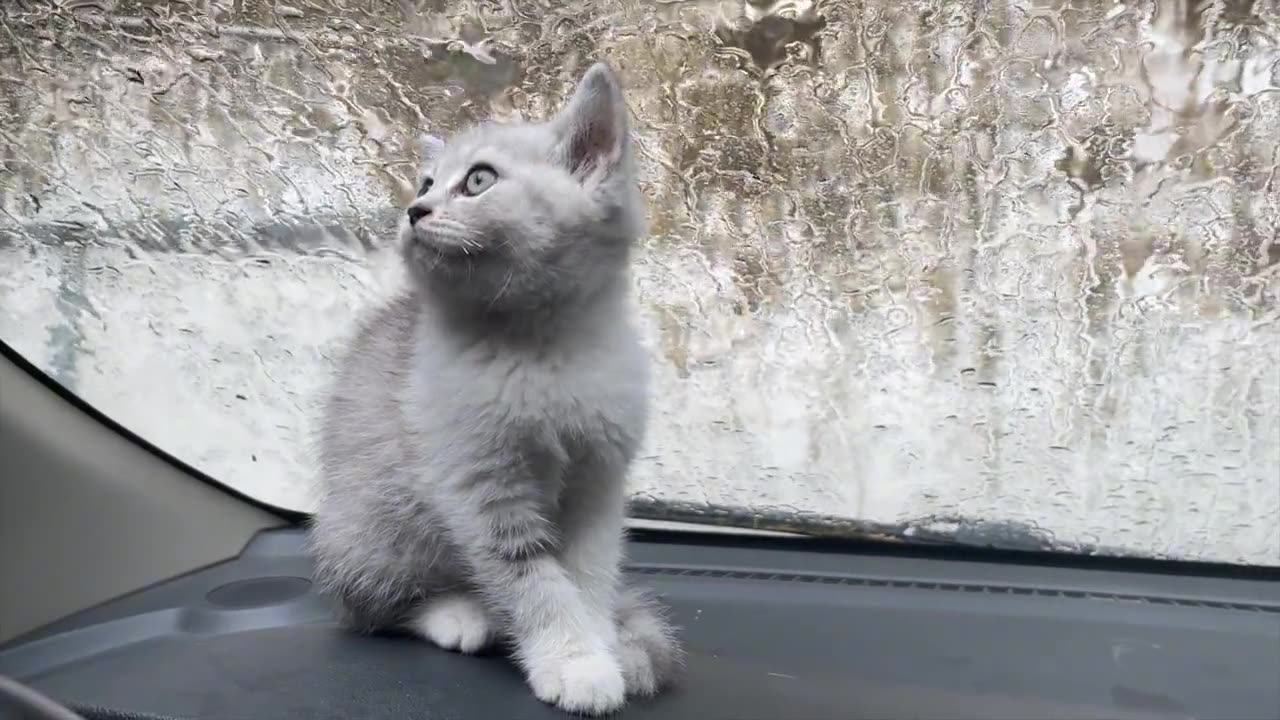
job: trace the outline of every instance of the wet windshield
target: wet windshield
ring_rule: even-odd
[[[357,313],[398,283],[393,227],[414,189],[416,134],[447,134],[478,118],[541,118],[559,104],[590,60],[608,59],[627,88],[650,224],[632,273],[656,376],[650,437],[632,478],[634,515],[739,526],[1280,565],[1280,17],[1269,3],[961,2],[415,2],[173,4],[150,1],[63,3],[25,1],[1,9],[0,337],[76,393],[166,450],[255,498],[307,510],[315,464],[307,443],[336,349]]]

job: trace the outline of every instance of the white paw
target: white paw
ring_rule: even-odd
[[[627,695],[647,697],[656,694],[658,687],[658,679],[648,650],[642,645],[624,642],[619,645],[619,654]]]
[[[587,715],[603,715],[619,709],[624,703],[626,689],[621,668],[617,659],[607,652],[597,652],[588,654],[576,655],[560,660],[542,662],[530,669],[528,680],[535,696],[539,699],[569,712]]]
[[[488,644],[491,633],[489,621],[484,608],[477,599],[465,594],[446,594],[429,599],[413,623],[414,630],[441,648],[469,654],[477,652]]]

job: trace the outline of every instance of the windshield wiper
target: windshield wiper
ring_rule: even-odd
[[[1051,552],[1077,555],[1140,556],[1120,549],[1102,548],[1093,545],[1060,541],[1049,532],[1032,524],[1013,521],[995,521],[954,516],[923,516],[899,523],[883,523],[787,508],[760,508],[713,504],[702,504],[653,498],[634,498],[630,501],[629,516],[638,519],[786,533],[807,536],[877,542],[954,546],[1028,552]]]

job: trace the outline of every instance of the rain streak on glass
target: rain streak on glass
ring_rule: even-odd
[[[822,532],[871,532],[1083,551],[1280,565],[1280,6],[1274,1],[962,0],[477,2],[353,0],[194,2],[13,0],[0,9],[0,336],[71,389],[162,447],[232,485],[275,504],[309,507],[309,427],[337,345],[355,314],[397,282],[391,227],[413,193],[417,133],[446,134],[477,118],[544,117],[592,59],[609,59],[627,85],[652,223],[633,276],[657,370],[652,434],[633,479],[636,513]]]

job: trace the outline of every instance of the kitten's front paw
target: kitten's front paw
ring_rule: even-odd
[[[570,656],[562,660],[544,663],[541,667],[532,667],[527,678],[534,694],[539,699],[569,712],[597,716],[616,711],[624,704],[626,687],[618,660],[607,652],[597,652]]]
[[[477,598],[464,594],[446,594],[429,599],[413,623],[414,629],[425,638],[442,648],[468,654],[477,652],[487,645],[491,636],[489,620],[485,610]]]

